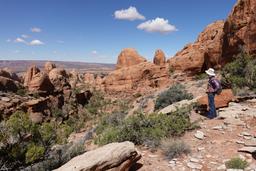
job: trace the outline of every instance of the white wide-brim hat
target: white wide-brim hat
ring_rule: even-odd
[[[213,68],[209,68],[209,69],[205,71],[207,75],[208,74],[210,76],[215,76],[215,72]]]

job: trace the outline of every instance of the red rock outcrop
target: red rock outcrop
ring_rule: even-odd
[[[223,33],[224,21],[216,21],[216,22],[209,25],[206,28],[199,36],[196,42],[187,45],[173,57],[168,60],[169,64],[173,69],[183,71],[188,71],[194,73],[200,72],[210,67],[214,67],[218,65],[219,65],[221,54],[222,56],[222,41]]]
[[[56,65],[51,62],[50,63],[49,61],[45,63],[44,69],[46,73],[49,73],[52,69],[56,68]]]
[[[46,92],[50,93],[48,92],[52,92],[54,91],[54,87],[49,78],[47,74],[42,72],[40,72],[34,75],[33,76],[31,80],[28,84],[28,90],[32,92],[35,91],[41,91]]]
[[[122,50],[118,57],[118,60],[116,65],[116,69],[121,69],[119,68],[127,67],[139,64],[139,63],[146,62],[146,59],[139,55],[135,49],[131,48],[126,48]]]
[[[226,89],[225,91],[224,89],[220,95],[216,95],[215,100],[215,107],[218,108],[227,107],[230,101],[231,102],[235,98],[231,89]],[[206,96],[202,96],[204,97],[199,98],[197,101],[199,105],[199,106],[203,106],[207,107],[208,103],[208,97]]]
[[[9,91],[16,92],[18,89],[18,87],[14,80],[12,80],[12,79],[0,76],[0,91]]]
[[[196,42],[187,45],[172,58],[168,60],[171,67],[172,67],[176,70],[185,71],[192,73],[197,73],[205,70],[210,67],[214,68],[218,68],[224,65],[228,62],[232,61],[234,55],[236,55],[241,51],[241,47],[243,47],[244,51],[251,54],[256,54],[256,0],[238,0],[233,9],[229,15],[226,21],[217,21],[212,24],[208,25],[204,31],[200,34]]]
[[[95,78],[94,74],[90,73],[85,73],[84,76],[84,82],[87,84],[91,85],[95,85]]]
[[[70,86],[70,84],[68,82],[68,75],[64,69],[56,68],[55,68],[51,70],[48,75],[49,75],[49,78],[51,82],[54,86],[55,90],[60,91],[62,91],[65,87],[69,88]]]
[[[131,90],[135,90],[143,92],[153,88],[157,88],[168,84],[169,81],[168,74],[166,67],[161,67],[149,62],[144,62],[139,64],[128,67],[126,67],[116,70],[112,72],[107,76],[105,78],[103,83],[105,87],[106,91],[130,92]]]
[[[159,65],[164,65],[166,62],[166,58],[164,52],[162,50],[158,49],[159,50],[156,50],[153,61],[154,64]]]
[[[9,71],[11,70],[5,69],[1,69],[0,72],[0,76],[8,78],[13,80],[16,81],[20,82],[21,81],[17,74],[13,72]]]
[[[28,69],[26,72],[25,76],[24,77],[24,86],[27,87],[30,82],[31,81],[33,76],[40,72],[39,68],[38,68],[34,65],[29,68]]]
[[[243,46],[244,50],[249,53],[252,54],[256,54],[256,1],[254,0],[238,0],[236,4],[231,12],[228,17],[224,25],[224,35],[223,52],[223,56],[227,61],[231,60],[233,55],[239,53],[240,49],[241,48],[238,47]]]

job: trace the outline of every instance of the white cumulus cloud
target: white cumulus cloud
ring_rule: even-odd
[[[19,37],[15,39],[14,42],[17,43],[25,43],[27,42],[23,39]]]
[[[146,18],[141,14],[139,13],[135,7],[131,6],[127,9],[124,9],[118,10],[114,12],[114,16],[116,19],[125,20],[131,20],[129,21],[138,20],[143,20]]]
[[[33,32],[38,33],[42,31],[42,29],[37,27],[34,27],[30,29],[32,33]]]
[[[144,30],[148,32],[152,32],[167,33],[177,31],[177,28],[173,25],[170,24],[168,20],[166,20],[163,18],[158,18],[158,17],[152,20],[149,20],[138,25],[137,28],[141,30]]]
[[[31,40],[33,41],[29,42],[29,45],[34,46],[40,45],[44,45],[44,43],[42,41],[38,40]]]

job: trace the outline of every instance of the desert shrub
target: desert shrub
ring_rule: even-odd
[[[221,82],[228,87],[232,87],[234,89],[242,88],[247,87],[250,89],[252,89],[256,88],[256,59],[252,56],[244,52],[242,52],[236,56],[233,61],[225,65],[222,70],[222,78]]]
[[[201,80],[209,78],[208,77],[206,73],[200,73],[198,74],[197,74],[193,77],[197,80]]]
[[[39,131],[41,135],[42,141],[43,141],[45,145],[49,145],[53,143],[54,143],[55,139],[56,139],[55,126],[53,122],[45,122],[47,123],[42,123],[42,125],[40,127]]]
[[[22,112],[18,111],[16,112],[10,116],[6,123],[7,128],[9,131],[12,137],[15,137],[20,138],[25,135],[28,134],[32,134],[33,128],[34,126],[30,120],[27,113]]]
[[[93,91],[93,96],[90,98],[89,102],[85,107],[89,112],[95,115],[104,113],[105,108],[110,104],[110,101],[106,99],[105,98],[103,93],[99,91],[95,91],[97,90]]]
[[[67,139],[68,137],[73,131],[72,127],[68,126],[70,125],[65,124],[61,124],[57,130],[56,134],[57,136],[57,140],[56,140],[58,144],[62,144],[67,143]]]
[[[26,163],[32,163],[36,161],[42,157],[44,156],[45,148],[42,146],[35,145],[34,143],[30,144],[29,144],[27,148],[26,154],[25,155],[26,159]]]
[[[245,169],[248,165],[247,161],[242,159],[238,157],[236,157],[231,159],[225,163],[226,167],[232,169]]]
[[[25,96],[27,92],[25,89],[21,88],[17,90],[16,94],[20,95],[21,96]]]
[[[60,109],[56,107],[55,107],[51,109],[52,116],[56,118],[61,117],[63,117],[64,114],[61,109]]]
[[[29,118],[28,114],[23,112],[17,111],[10,116],[7,120],[0,122],[0,167],[3,163],[7,163],[3,165],[10,170],[14,170],[18,167],[27,164],[31,164],[40,160],[44,158],[50,150],[53,145],[57,143],[62,144],[66,142],[68,137],[73,130],[74,129],[65,123],[60,124],[53,120],[49,122],[42,123],[41,125],[32,123],[32,122]]]
[[[184,141],[180,140],[176,139],[178,140],[172,139],[166,139],[161,142],[161,149],[162,149],[164,153],[167,158],[168,159],[170,160],[176,157],[178,157],[183,154],[187,154],[191,152],[190,148]]]
[[[146,115],[142,113],[138,113],[128,117],[128,118],[122,120],[122,119],[115,121],[108,121],[104,120],[100,122],[96,131],[97,135],[96,142],[101,145],[117,141],[119,142],[126,141],[131,141],[138,145],[143,144],[151,147],[155,147],[159,145],[161,139],[170,136],[178,136],[182,135],[185,131],[189,129],[191,125],[188,115],[190,109],[186,108],[182,108],[173,113],[169,115],[152,113],[153,114]]]
[[[180,84],[175,84],[167,90],[161,93],[156,100],[155,106],[155,110],[161,109],[170,105],[176,102],[186,99],[192,99],[193,97],[194,96],[186,91],[184,86]]]

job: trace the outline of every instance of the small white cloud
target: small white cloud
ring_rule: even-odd
[[[11,39],[7,39],[6,42],[9,42],[7,43],[11,42]]]
[[[25,39],[28,38],[29,38],[29,36],[24,34],[22,34],[21,37]]]
[[[118,10],[114,12],[114,16],[116,19],[125,20],[131,20],[129,21],[138,20],[144,20],[145,18],[144,16],[139,13],[135,7],[131,6],[127,9],[124,9]]]
[[[23,39],[19,37],[15,39],[14,42],[17,43],[25,43],[27,42]]]
[[[54,49],[53,54],[57,54],[57,51],[55,50]]]
[[[33,32],[38,33],[42,31],[42,29],[37,27],[34,27],[30,29],[32,33]]]
[[[29,44],[29,45],[34,46],[40,45],[44,45],[44,43],[42,41],[38,40],[32,40]]]
[[[149,20],[138,25],[137,28],[141,30],[144,30],[148,32],[152,32],[167,33],[171,32],[178,31],[176,27],[173,25],[169,24],[169,21],[162,18],[156,18],[152,20]]]

